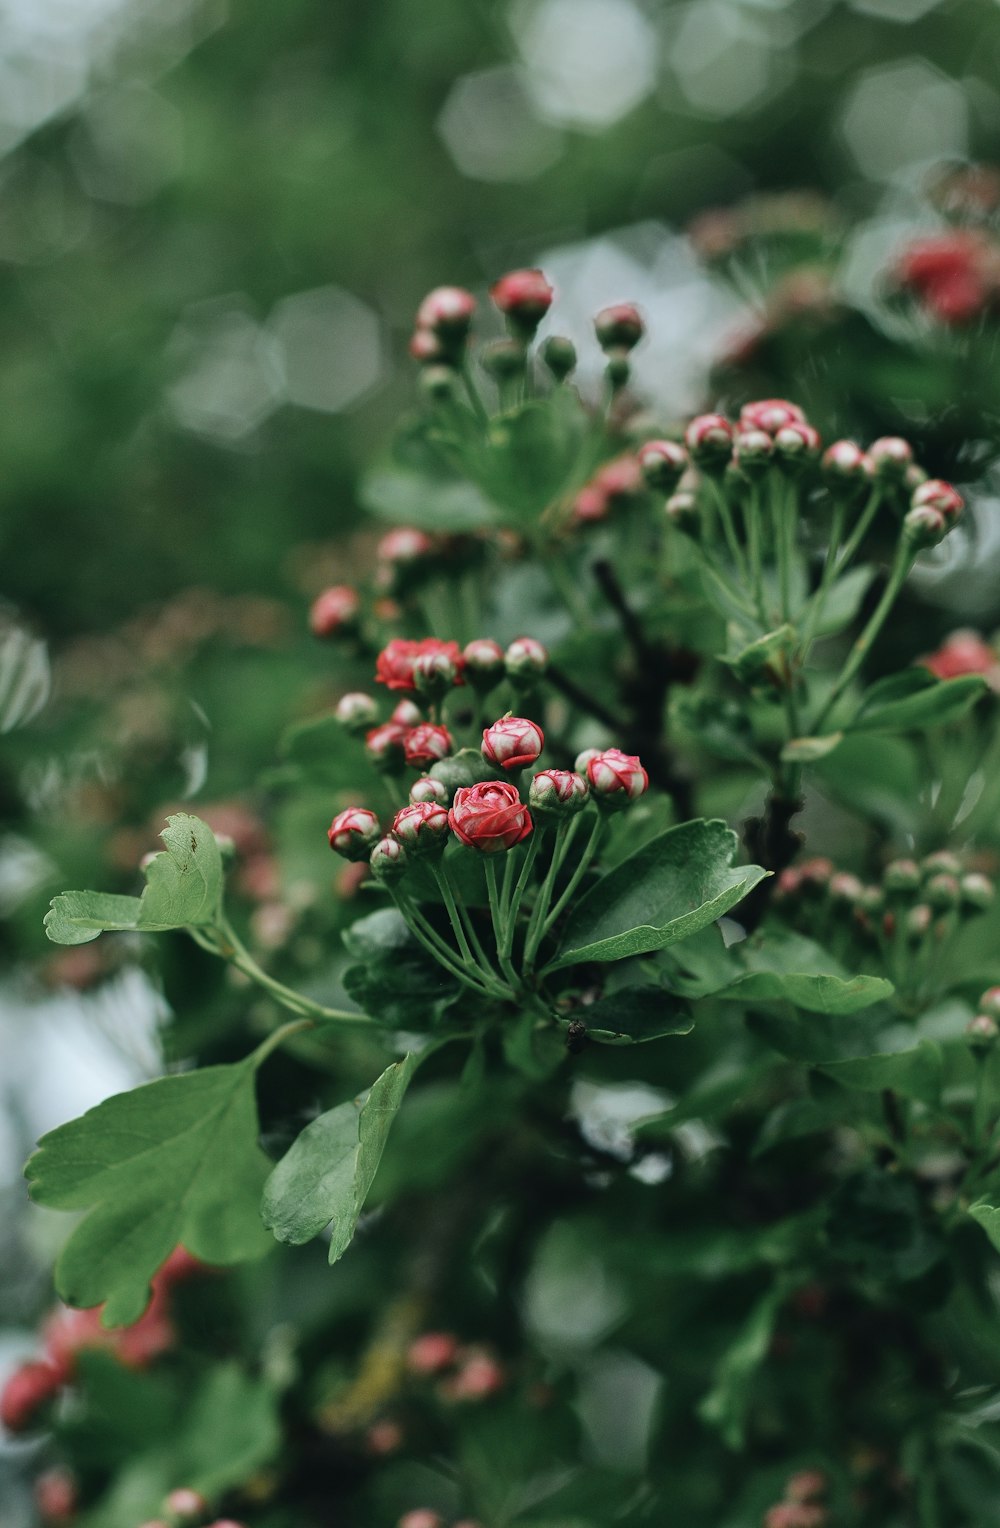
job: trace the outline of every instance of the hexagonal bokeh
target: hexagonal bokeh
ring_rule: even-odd
[[[168,403],[178,423],[184,428],[223,443],[238,443],[262,424],[283,399],[286,390],[280,345],[253,317],[246,300],[238,295],[198,303],[187,310],[168,347],[168,358],[174,361],[180,375],[167,391]]]
[[[907,166],[928,159],[951,155],[962,156],[967,151],[968,107],[961,88],[923,58],[917,56],[864,72],[846,94],[838,127],[859,169],[872,180],[888,179]]]
[[[498,67],[468,74],[455,81],[438,119],[436,127],[457,168],[469,178],[496,182],[528,180],[550,166],[560,155],[563,137],[550,125],[539,120],[517,70],[509,67]]]
[[[605,128],[631,110],[650,93],[656,82],[659,46],[656,31],[633,0],[517,0],[510,12],[510,25],[526,70],[526,85],[539,111],[553,121],[594,129]]]
[[[352,293],[332,285],[296,293],[278,302],[268,321],[267,330],[278,348],[285,381],[286,401],[308,408],[333,413],[348,409],[379,382],[383,372],[384,357],[381,327],[377,314]]]

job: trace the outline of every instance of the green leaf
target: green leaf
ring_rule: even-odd
[[[375,514],[394,523],[404,522],[428,531],[458,532],[480,530],[496,523],[497,510],[480,488],[466,480],[451,480],[417,469],[386,463],[375,468],[361,479],[360,498],[363,505]]]
[[[745,1441],[746,1423],[752,1399],[753,1378],[770,1349],[777,1317],[788,1292],[786,1282],[781,1278],[754,1308],[742,1329],[717,1366],[712,1388],[699,1404],[698,1413],[703,1420],[718,1429],[726,1444],[733,1449],[740,1449]]]
[[[31,721],[47,703],[51,688],[51,672],[46,644],[0,616],[0,734],[4,734]]]
[[[934,1106],[940,1101],[943,1067],[941,1051],[937,1044],[925,1040],[910,1050],[878,1054],[823,1064],[821,1071],[846,1087],[878,1092],[890,1089]]]
[[[848,976],[838,961],[813,941],[789,932],[783,935],[766,934],[755,936],[734,947],[730,953],[745,970],[717,994],[728,1000],[771,1003],[783,1000],[809,1012],[827,1014],[851,1014],[888,998],[894,990],[892,983],[883,978],[862,974]]]
[[[873,565],[863,565],[854,568],[833,584],[825,598],[822,616],[816,630],[816,636],[826,637],[835,634],[854,621],[865,595],[877,571]]]
[[[186,1074],[166,1077],[113,1097],[43,1137],[25,1169],[32,1199],[48,1208],[90,1211],[72,1233],[56,1264],[56,1285],[66,1302],[86,1308],[107,1302],[104,1319],[108,1326],[136,1321],[147,1303],[151,1276],[179,1242],[207,1263],[225,1265],[262,1255],[269,1245],[259,1222],[259,1198],[270,1164],[258,1144],[258,1123],[254,1087],[255,1058],[237,1064],[214,1066]]]
[[[308,1241],[332,1222],[329,1263],[337,1262],[349,1246],[388,1137],[389,1130],[420,1057],[410,1054],[386,1068],[369,1090],[327,1112],[310,1123],[270,1174],[264,1189],[261,1212],[264,1223],[279,1241],[300,1245]]]
[[[903,732],[947,723],[963,715],[987,690],[986,682],[981,676],[973,675],[942,681],[923,668],[916,667],[876,682],[865,694],[848,730],[854,732]]]
[[[270,1383],[248,1376],[236,1363],[230,1362],[213,1369],[193,1398],[183,1435],[179,1441],[175,1476],[211,1499],[244,1483],[258,1470],[276,1456],[283,1444],[276,1397]]]
[[[44,921],[47,937],[59,944],[81,944],[96,938],[103,930],[162,931],[181,927],[210,925],[219,918],[224,875],[221,854],[213,831],[197,817],[181,814],[170,816],[161,836],[167,848],[152,859],[146,871],[147,885],[140,898],[85,891],[64,892],[54,899]]]
[[[624,987],[571,1015],[585,1024],[589,1038],[603,1044],[624,1045],[647,1042],[671,1035],[689,1034],[695,1025],[686,1005],[657,985]]]
[[[569,491],[578,461],[580,446],[588,421],[577,395],[570,389],[558,389],[546,399],[531,401],[499,417],[492,423],[483,455],[476,465],[478,479],[492,500],[508,510],[516,522],[534,519],[552,502]]]
[[[787,676],[789,658],[797,643],[797,635],[793,627],[787,623],[776,629],[761,636],[732,656],[725,657],[720,660],[732,668],[744,682],[752,686],[762,685],[783,685]]]
[[[557,967],[589,960],[614,960],[666,947],[699,931],[731,909],[768,873],[759,866],[732,867],[738,837],[723,821],[698,819],[670,829],[657,836],[600,878],[571,911],[563,936]]]
[[[968,1207],[968,1215],[981,1226],[994,1248],[1000,1252],[1000,1208],[992,1206],[987,1200],[983,1199],[975,1202]]]

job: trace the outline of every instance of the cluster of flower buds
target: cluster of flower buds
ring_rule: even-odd
[[[493,1351],[485,1344],[462,1344],[453,1332],[431,1331],[422,1334],[411,1343],[406,1356],[408,1371],[419,1381],[433,1381],[438,1398],[449,1403],[466,1403],[486,1400],[503,1389],[507,1382],[506,1371]]]
[[[950,327],[964,326],[1000,308],[1000,243],[988,230],[965,228],[950,230],[915,240],[898,257],[890,274],[890,283],[897,291],[913,296],[934,319]]]
[[[205,1266],[182,1247],[177,1247],[154,1276],[150,1302],[142,1316],[130,1326],[108,1329],[101,1324],[101,1307],[79,1310],[60,1306],[47,1318],[42,1331],[43,1355],[22,1364],[12,1372],[0,1394],[0,1422],[10,1433],[24,1433],[43,1423],[60,1392],[75,1379],[79,1352],[96,1348],[107,1351],[126,1367],[141,1369],[175,1345],[177,1336],[171,1316],[172,1290],[179,1283],[205,1270]]]
[[[982,1058],[993,1049],[1000,1034],[1000,986],[992,986],[980,995],[976,1007],[977,1011],[975,1016],[966,1027],[966,1037],[973,1052]]]
[[[764,1516],[763,1528],[823,1528],[830,1520],[830,1513],[825,1501],[829,1488],[829,1483],[824,1473],[818,1470],[801,1470],[792,1475],[786,1483],[782,1501],[771,1507]]]
[[[939,679],[947,680],[965,676],[982,676],[995,693],[1000,693],[1000,654],[994,646],[987,642],[974,630],[963,628],[950,633],[936,650],[920,660],[921,664]]]
[[[312,634],[321,639],[328,640],[354,634],[357,630],[361,614],[361,599],[357,589],[344,583],[326,588],[314,600],[309,611],[309,623]]]
[[[576,494],[570,507],[569,524],[575,527],[582,527],[607,519],[612,511],[624,508],[636,502],[643,494],[646,486],[640,456],[625,453],[604,464]]]

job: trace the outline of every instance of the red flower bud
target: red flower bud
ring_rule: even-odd
[[[422,364],[432,364],[444,361],[448,354],[447,348],[437,334],[432,329],[416,327],[410,339],[408,349],[412,358]]]
[[[394,818],[391,830],[392,836],[413,854],[443,851],[449,830],[449,818],[448,809],[438,802],[413,803],[401,809]]]
[[[980,998],[978,1006],[980,1011],[1000,1020],[1000,986],[993,986],[986,990]]]
[[[768,433],[759,429],[738,431],[734,441],[734,458],[738,466],[746,473],[755,475],[766,469],[769,464],[774,451],[774,442]]]
[[[597,485],[586,485],[575,497],[572,504],[572,518],[575,523],[584,524],[601,521],[607,517],[609,509],[607,494]]]
[[[369,861],[370,867],[375,877],[383,882],[390,882],[400,878],[406,872],[408,857],[407,850],[399,840],[393,837],[386,836],[380,839],[372,849]]]
[[[840,440],[831,444],[824,453],[821,462],[821,468],[829,486],[834,490],[839,486],[851,486],[864,480],[867,475],[865,468],[865,454],[855,442],[848,440]]]
[[[507,647],[504,658],[506,673],[512,679],[530,680],[543,674],[548,666],[549,658],[548,652],[542,643],[531,637],[521,637],[516,639]]]
[[[560,816],[573,815],[585,806],[590,796],[590,787],[584,776],[574,771],[552,769],[539,772],[533,777],[529,789],[528,805],[533,811]]]
[[[670,440],[653,440],[645,443],[638,451],[638,458],[643,475],[650,487],[668,494],[673,491],[689,464],[687,453],[682,445]]]
[[[424,719],[423,713],[419,705],[408,699],[402,699],[396,705],[390,714],[390,722],[405,728],[411,728],[420,724]]]
[[[805,423],[805,416],[800,407],[786,400],[778,399],[767,399],[748,403],[741,408],[739,422],[740,430],[761,430],[772,434],[789,425]]]
[[[903,534],[914,546],[921,548],[933,546],[943,539],[948,527],[945,517],[935,508],[928,504],[923,504],[912,507],[903,518]]]
[[[733,430],[728,421],[720,414],[708,414],[695,417],[689,424],[685,433],[685,442],[692,460],[706,471],[720,470],[730,461],[732,454]]]
[[[533,826],[529,811],[520,798],[515,786],[506,782],[484,782],[457,790],[449,814],[450,825],[462,843],[483,853],[506,852],[531,833]]]
[[[411,563],[428,556],[434,551],[434,544],[430,536],[418,528],[403,526],[387,532],[378,542],[376,554],[380,561],[397,565]]]
[[[397,1528],[445,1528],[445,1521],[438,1513],[426,1508],[418,1508],[407,1513],[398,1520]]]
[[[633,304],[616,304],[603,309],[596,315],[594,322],[597,339],[602,350],[619,349],[629,351],[637,345],[646,330],[640,311]]]
[[[497,308],[519,326],[533,331],[551,306],[554,294],[553,289],[540,270],[532,268],[513,271],[503,276],[492,286],[490,295]]]
[[[413,1340],[407,1351],[407,1365],[415,1373],[423,1375],[433,1375],[451,1367],[458,1353],[459,1345],[454,1334],[447,1332],[428,1332]]]
[[[372,763],[380,770],[391,773],[402,768],[405,758],[405,738],[409,729],[400,723],[388,721],[369,731],[365,737],[365,750]]]
[[[468,334],[476,307],[476,301],[472,294],[463,288],[452,286],[443,286],[434,289],[423,299],[417,311],[416,322],[418,329],[428,329],[441,338],[462,339]]]
[[[867,454],[874,466],[876,476],[890,481],[902,481],[907,468],[913,463],[913,450],[909,443],[901,437],[882,437],[873,442],[868,448]]]
[[[17,1434],[30,1430],[48,1403],[54,1398],[61,1386],[61,1377],[55,1366],[43,1361],[27,1361],[12,1373],[0,1393],[0,1422],[10,1433]]]
[[[443,782],[430,775],[423,775],[411,785],[409,793],[410,801],[415,804],[428,803],[446,803],[449,798],[449,791]]]
[[[365,808],[352,807],[336,814],[328,830],[328,839],[332,850],[350,860],[359,861],[368,857],[372,846],[380,835],[379,821],[375,813]]]
[[[944,680],[970,675],[982,675],[994,690],[1000,689],[1000,655],[973,630],[960,629],[950,634],[936,652],[921,659],[920,663],[938,678]]]
[[[444,1392],[448,1399],[456,1401],[477,1401],[485,1399],[502,1389],[505,1382],[504,1370],[492,1355],[480,1349],[468,1349],[460,1359],[460,1365],[454,1376],[445,1381]]]
[[[617,798],[623,802],[638,799],[648,789],[649,777],[638,757],[625,754],[621,749],[611,748],[599,752],[588,760],[586,767],[586,775],[592,789],[599,799]]]
[[[484,758],[490,764],[509,770],[526,767],[538,758],[544,746],[544,734],[537,724],[528,719],[506,716],[484,730],[481,750]]]
[[[929,506],[950,522],[958,518],[964,507],[964,500],[951,484],[939,479],[928,479],[914,490],[911,501],[913,507]]]
[[[164,1502],[164,1511],[186,1522],[200,1518],[208,1511],[208,1505],[204,1497],[197,1491],[189,1487],[181,1487],[170,1492]]]
[[[427,638],[420,641],[410,641],[403,639],[394,639],[377,655],[375,679],[393,690],[415,691],[416,686],[414,679],[414,666],[417,658],[425,654],[438,653],[450,657],[455,665],[456,673],[455,683],[463,683],[461,673],[463,665],[461,652],[456,643],[452,641],[445,642],[434,638]]]
[[[432,764],[454,752],[453,738],[447,728],[441,725],[424,722],[406,732],[404,738],[404,756],[407,764],[419,767]]]
[[[55,1467],[43,1472],[36,1480],[34,1494],[39,1514],[45,1523],[56,1527],[73,1522],[77,1514],[79,1503],[79,1494],[75,1477],[67,1468]]]
[[[330,638],[352,629],[356,626],[360,610],[360,599],[355,589],[347,585],[337,585],[324,590],[311,605],[309,620],[310,627],[314,635],[321,638]]]
[[[809,424],[802,422],[783,426],[774,436],[775,455],[781,459],[783,465],[788,466],[806,462],[816,457],[819,453],[821,442],[818,432]]]
[[[642,471],[637,457],[630,455],[623,455],[605,464],[595,475],[590,486],[602,493],[610,505],[627,502],[637,497],[645,487]]]
[[[504,652],[498,643],[488,638],[478,638],[469,642],[463,650],[462,656],[469,683],[483,694],[496,686],[504,672]]]
[[[377,714],[377,708],[374,698],[364,692],[350,692],[341,697],[335,708],[335,717],[348,732],[359,733],[369,730]]]
[[[459,682],[459,668],[451,655],[443,652],[428,652],[417,655],[413,667],[413,680],[415,688],[421,695],[434,699],[439,699],[452,687]]]

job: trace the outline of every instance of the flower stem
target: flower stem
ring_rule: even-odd
[[[595,854],[604,825],[603,817],[598,815],[588,840],[567,886],[554,906],[545,918],[542,925],[542,935],[547,932],[557,920],[561,913],[568,904]]]
[[[718,511],[725,539],[735,568],[739,577],[745,584],[748,580],[748,568],[746,559],[738,538],[730,506],[722,486],[714,476],[707,474],[706,479]]]
[[[905,537],[900,540],[891,574],[879,603],[851,650],[841,672],[816,720],[813,730],[818,733],[824,722],[858,671],[885,621],[912,566],[916,553],[911,541]]]
[[[264,972],[243,945],[227,919],[223,916],[217,925],[218,941],[214,951],[268,992],[284,1007],[304,1018],[316,1021],[355,1026],[369,1026],[375,1022],[367,1015],[328,1008],[291,989]],[[198,939],[203,948],[214,948],[202,940]]]
[[[393,899],[414,937],[434,959],[459,981],[482,996],[506,998],[511,994],[496,980],[488,986],[484,979],[461,965],[455,954],[414,905],[398,893],[392,892]]]
[[[532,969],[537,949],[544,932],[544,920],[550,906],[552,893],[558,873],[577,833],[582,818],[579,814],[569,819],[565,819],[558,824],[548,868],[531,914],[525,941],[524,966],[526,972]]]
[[[438,886],[462,955],[469,965],[481,970],[491,985],[500,986],[497,975],[487,961],[480,945],[479,956],[473,950],[450,884],[439,866],[434,864],[432,871],[435,881]]]
[[[839,545],[843,535],[847,506],[846,501],[841,497],[835,502],[826,557],[818,586],[810,603],[801,637],[801,649],[804,656],[807,652],[821,623],[825,606],[837,567]]]
[[[485,858],[485,873],[498,960],[502,972],[515,990],[520,988],[521,982],[504,952],[507,930],[500,893],[497,884],[496,867],[491,856]]]
[[[883,489],[882,484],[875,484],[844,546],[839,560],[836,565],[836,574],[840,574],[852,560],[869,528],[882,501]]]
[[[516,931],[516,925],[523,897],[540,844],[541,834],[536,826],[532,834],[520,873],[512,892],[507,912],[506,938],[503,953],[506,958],[511,957]]]

